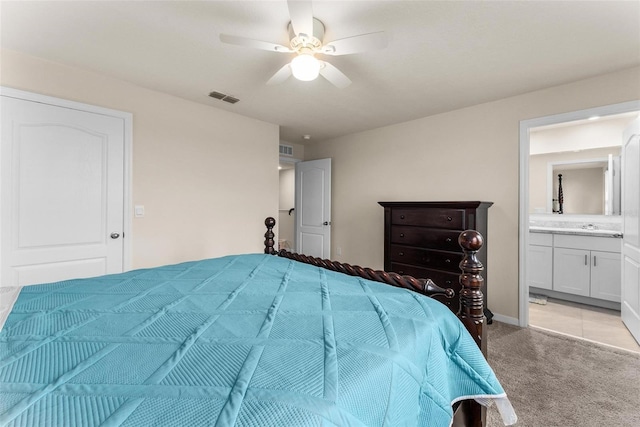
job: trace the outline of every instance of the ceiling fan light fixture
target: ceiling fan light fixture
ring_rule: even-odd
[[[295,78],[302,81],[312,81],[318,77],[321,66],[320,62],[310,53],[301,53],[293,59],[290,64],[292,73]]]

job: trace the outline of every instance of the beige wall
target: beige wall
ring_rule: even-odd
[[[527,119],[640,99],[640,67],[624,71],[395,125],[338,138],[307,146],[305,150],[305,159],[332,158],[332,233],[332,256],[341,260],[377,268],[383,267],[383,209],[376,202],[383,200],[477,200],[495,202],[489,210],[488,261],[490,276],[488,283],[489,308],[497,314],[518,318],[519,137],[519,121]],[[336,247],[341,247],[343,256],[336,256]]]
[[[145,217],[133,219],[133,267],[138,268],[229,254],[263,251],[264,217],[276,215],[278,207],[278,152],[279,130],[277,126],[149,90],[99,74],[57,64],[5,50],[1,52],[0,84],[4,86],[133,113],[133,144],[132,203],[145,205]]]
[[[591,121],[570,126],[533,128],[530,132],[530,154],[535,155],[548,153],[592,149],[614,146],[620,147],[622,142],[621,136],[624,131],[638,115],[636,114],[625,114],[620,117]]]

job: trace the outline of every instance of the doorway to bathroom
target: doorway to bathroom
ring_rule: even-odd
[[[520,286],[519,326],[533,326],[640,352],[640,348],[620,320],[620,302],[606,290],[598,294],[600,287],[592,285],[590,296],[589,284],[575,275],[576,269],[572,269],[570,278],[563,282],[563,271],[573,259],[587,265],[587,282],[608,264],[614,276],[601,282],[620,289],[620,256],[622,219],[619,214],[621,193],[619,184],[622,135],[625,127],[638,117],[640,102],[631,102],[524,121],[520,125]],[[566,249],[572,245],[584,243],[582,235],[587,239],[609,235],[605,251],[612,251],[619,261],[607,261],[608,252],[596,252],[583,247]]]

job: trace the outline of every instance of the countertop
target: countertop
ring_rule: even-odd
[[[623,236],[620,231],[612,230],[592,229],[574,228],[551,227],[537,226],[530,226],[528,231],[535,233],[548,233],[555,234],[578,235],[586,236],[601,237],[622,238]]]

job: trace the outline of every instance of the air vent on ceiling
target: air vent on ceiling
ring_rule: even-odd
[[[279,145],[279,154],[285,156],[293,156],[293,147],[288,145],[281,145],[283,144]]]
[[[233,104],[237,103],[240,100],[236,98],[216,91],[214,91],[209,93],[209,96],[213,98],[217,99]]]

